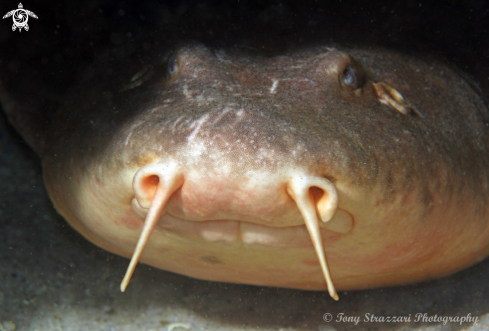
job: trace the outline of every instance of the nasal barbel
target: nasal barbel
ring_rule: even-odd
[[[303,175],[294,177],[290,180],[287,186],[287,191],[296,203],[303,217],[320,263],[323,274],[327,283],[328,291],[330,295],[333,299],[338,300],[339,298],[336,292],[329,270],[322,242],[318,217],[324,222],[328,222],[333,217],[338,205],[338,196],[334,185],[327,179],[319,177]],[[323,190],[323,194],[314,207],[314,196],[311,191],[312,187],[317,187]]]
[[[133,210],[140,216],[146,213],[143,228],[129,265],[120,287],[123,293],[128,285],[137,264],[153,230],[161,217],[165,212],[165,208],[170,198],[184,183],[184,174],[178,164],[169,162],[168,164],[158,163],[145,166],[138,171],[134,177],[133,184],[135,195],[132,201]],[[338,296],[336,292],[328,266],[320,231],[319,220],[325,223],[331,220],[338,207],[338,196],[335,186],[327,179],[323,177],[298,173],[294,173],[285,184],[286,192],[295,202],[303,218],[320,264],[321,269],[327,284],[328,291],[331,297],[338,301]],[[319,189],[322,193],[317,201],[313,189]]]
[[[169,199],[174,192],[182,186],[184,179],[183,174],[178,171],[176,164],[162,165],[164,164],[154,164],[143,167],[134,177],[133,185],[136,196],[132,201],[137,200],[138,195],[151,189],[151,182],[157,184],[156,189],[147,214],[142,231],[125,275],[121,283],[121,291],[124,292],[128,285],[136,266],[153,230],[162,214]],[[158,182],[154,181],[156,175]]]

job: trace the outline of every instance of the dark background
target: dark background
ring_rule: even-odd
[[[425,324],[353,323],[324,323],[321,316],[328,311],[334,315],[340,312],[355,316],[371,313],[381,316],[415,314],[419,312],[447,316],[472,314],[484,318],[489,312],[489,260],[447,278],[409,286],[353,292],[340,292],[340,302],[334,303],[325,292],[310,292],[200,281],[139,265],[127,293],[121,294],[118,287],[128,261],[95,247],[70,228],[55,212],[44,190],[39,159],[5,121],[2,113],[0,119],[0,330],[11,320],[19,330],[116,330],[163,329],[166,323],[177,321],[191,322],[195,330],[319,330],[399,330],[424,329]],[[420,57],[437,58],[468,73],[484,88],[489,87],[489,5],[487,1],[328,1],[36,1],[23,2],[24,8],[33,11],[39,18],[29,18],[30,31],[11,31],[12,19],[0,20],[0,77],[12,77],[9,87],[19,91],[19,95],[45,96],[53,108],[82,71],[108,48],[151,52],[155,42],[170,46],[185,40],[196,40],[214,47],[251,49],[270,54],[276,54],[291,48],[340,44],[390,48]],[[0,2],[0,16],[17,7],[18,1],[4,0]],[[442,331],[460,329],[458,325],[449,325]]]
[[[37,14],[40,19],[29,18],[31,29],[28,33],[14,33],[6,27],[11,26],[11,18],[1,21],[3,27],[0,31],[1,66],[17,69],[21,63],[28,63],[45,77],[52,77],[50,84],[62,89],[70,85],[76,72],[92,61],[105,47],[131,45],[137,48],[143,47],[142,39],[151,46],[153,42],[177,43],[183,40],[196,40],[215,47],[247,47],[275,54],[289,48],[336,43],[341,44],[386,47],[414,54],[435,56],[454,64],[476,77],[480,84],[489,85],[489,4],[486,0],[446,1],[253,1],[246,0],[210,1],[69,1],[39,1],[33,0],[24,3],[25,8]],[[0,2],[0,14],[17,7],[17,0]]]

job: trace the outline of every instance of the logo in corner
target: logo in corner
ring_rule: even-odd
[[[9,12],[3,16],[3,19],[7,18],[11,16],[12,16],[13,20],[12,31],[16,31],[17,27],[20,33],[23,27],[27,32],[29,29],[29,27],[27,23],[28,22],[28,18],[29,16],[37,19],[39,17],[32,12],[28,10],[23,9],[23,7],[22,3],[19,3],[18,8]]]

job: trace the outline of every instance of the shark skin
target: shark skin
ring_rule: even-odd
[[[12,124],[41,157],[47,190],[58,212],[91,242],[109,251],[132,259],[120,288],[124,292],[138,262],[200,279],[311,290],[326,290],[337,300],[337,290],[352,290],[412,283],[448,275],[481,261],[489,254],[489,153],[489,111],[476,87],[450,68],[386,50],[320,47],[297,50],[271,57],[244,51],[212,49],[197,43],[186,43],[169,51],[153,52],[145,61],[121,60],[110,73],[91,69],[62,99],[61,107],[46,114],[37,114],[44,122],[29,117],[36,105],[21,99],[8,79],[0,74],[0,100]],[[103,58],[96,67],[105,67]]]

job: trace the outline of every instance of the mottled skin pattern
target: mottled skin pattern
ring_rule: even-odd
[[[212,50],[201,45],[189,44],[174,49],[175,63],[169,53],[156,53],[143,63],[127,62],[111,75],[101,71],[91,72],[77,87],[54,117],[47,135],[35,140],[25,129],[22,133],[42,157],[46,184],[55,206],[72,226],[98,246],[130,258],[138,239],[158,181],[151,177],[138,195],[139,210],[130,203],[136,194],[133,187],[134,176],[143,167],[157,163],[175,165],[185,178],[183,185],[172,195],[140,261],[160,268],[202,279],[305,289],[325,289],[326,285],[301,214],[287,190],[288,180],[305,175],[325,178],[334,184],[339,198],[338,208],[331,222],[321,224],[321,236],[336,289],[345,290],[409,283],[446,275],[478,262],[489,254],[488,184],[489,176],[489,142],[488,111],[476,89],[454,71],[438,63],[428,63],[384,50],[372,50],[315,48],[272,57],[230,51]],[[381,81],[399,91],[412,109],[408,116],[381,102],[373,85]],[[358,81],[354,87],[345,85],[340,78],[349,64],[354,70]],[[323,193],[319,190],[310,190],[316,203]]]

